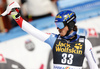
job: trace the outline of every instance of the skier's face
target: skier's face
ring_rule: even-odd
[[[68,26],[66,26],[62,29],[57,28],[60,34],[60,36],[65,36],[69,29],[68,30]]]

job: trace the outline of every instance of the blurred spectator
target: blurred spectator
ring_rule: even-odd
[[[6,17],[0,17],[0,32],[8,32],[6,31],[11,29],[11,23],[9,18],[7,17],[9,16],[4,16]],[[7,2],[6,4],[6,0],[0,0],[0,14],[4,12],[6,8]]]
[[[45,17],[50,16],[56,16],[56,15],[58,12],[56,5],[57,0],[27,0],[26,2],[26,6],[24,6],[24,11],[22,12],[26,14],[23,15],[29,15],[28,16],[29,19],[31,16],[32,20],[34,20]],[[26,9],[27,14],[25,12]]]
[[[49,16],[56,16],[56,15],[58,12],[56,4],[57,0],[16,0],[17,3],[18,2],[19,3],[21,7],[21,11],[20,11],[23,18],[24,19],[27,21],[30,21],[38,19]],[[18,25],[11,17],[12,28],[18,26]],[[7,0],[7,4],[9,4],[13,1],[15,1],[15,0]]]

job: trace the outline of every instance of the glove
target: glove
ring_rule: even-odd
[[[19,11],[19,10],[15,8],[20,8],[19,4],[15,1],[13,2],[7,6],[7,7],[6,11],[1,14],[0,17],[3,16],[10,15],[13,10],[14,12],[14,8],[18,13]]]

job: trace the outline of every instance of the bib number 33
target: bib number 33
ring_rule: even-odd
[[[61,63],[66,64],[64,63],[71,64],[73,63],[73,59],[74,55],[73,54],[69,54],[63,53],[62,56]]]

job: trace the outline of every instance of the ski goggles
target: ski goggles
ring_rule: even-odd
[[[55,23],[57,27],[57,28],[62,29],[65,27],[63,22],[55,22]]]

